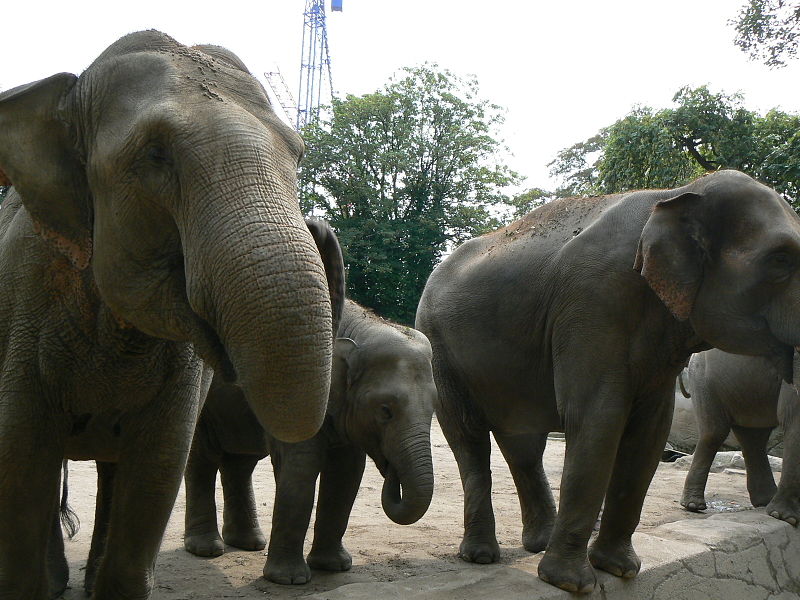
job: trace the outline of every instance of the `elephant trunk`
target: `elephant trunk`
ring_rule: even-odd
[[[232,190],[217,190],[227,201],[215,202],[213,181],[207,181],[207,207],[184,225],[183,240],[194,240],[194,244],[184,243],[187,292],[192,309],[208,326],[218,340],[226,363],[230,364],[250,406],[267,432],[281,441],[296,442],[312,437],[320,428],[324,417],[329,389],[333,338],[331,306],[326,276],[319,253],[300,212],[294,192],[293,175],[280,190],[266,188],[258,182]]]
[[[418,521],[427,511],[433,495],[433,472],[429,429],[421,428],[403,437],[398,447],[399,451],[393,454],[386,454],[389,458],[389,463],[385,471],[385,478],[382,490],[382,504],[385,514],[394,522],[405,525]]]

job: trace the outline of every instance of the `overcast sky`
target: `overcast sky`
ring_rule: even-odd
[[[476,75],[483,98],[507,108],[506,124],[501,134],[513,155],[508,164],[528,178],[522,187],[553,187],[546,165],[562,149],[586,138],[628,113],[635,104],[665,109],[680,86],[708,84],[713,91],[743,92],[747,108],[765,111],[776,106],[790,112],[800,112],[800,59],[783,69],[772,70],[750,61],[733,44],[734,29],[726,23],[736,15],[745,0],[582,0],[551,2],[524,0],[343,0],[343,12],[327,13],[334,86],[339,93],[363,94],[377,90],[400,68],[432,61],[461,75]],[[279,68],[293,94],[297,94],[305,0],[218,1],[144,0],[119,3],[104,1],[44,2],[5,1],[0,12],[0,88],[7,89],[63,71],[80,73],[102,50],[120,36],[139,29],[157,28],[186,44],[211,43],[225,46],[237,53],[257,77]]]

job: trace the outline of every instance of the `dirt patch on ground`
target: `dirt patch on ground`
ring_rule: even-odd
[[[355,582],[393,582],[413,576],[438,575],[443,578],[457,578],[465,571],[483,568],[461,561],[456,555],[462,532],[462,490],[454,458],[435,420],[432,435],[436,487],[432,504],[427,514],[417,524],[402,526],[393,523],[382,513],[380,495],[382,479],[373,464],[368,464],[344,542],[353,557],[353,569],[346,573],[314,572],[312,582],[302,586],[282,586],[266,581],[261,575],[266,552],[245,552],[229,547],[223,556],[212,559],[197,558],[183,549],[182,539],[185,503],[181,488],[159,555],[153,598],[157,600],[184,600],[204,598],[296,598],[323,592]],[[739,473],[710,473],[706,499],[713,508],[704,514],[689,514],[678,503],[686,472],[668,463],[662,463],[651,485],[639,528],[641,532],[671,521],[701,518],[724,511],[750,509],[743,475]],[[492,493],[503,565],[535,574],[540,555],[533,555],[522,549],[520,510],[511,476],[499,450],[493,445],[492,464],[494,485]],[[73,540],[65,543],[71,571],[70,588],[62,598],[69,600],[85,599],[82,584],[93,524],[96,478],[93,462],[70,463],[70,501],[82,521],[81,530]],[[254,478],[254,486],[260,508],[261,527],[268,536],[274,491],[271,465],[267,459],[258,466]],[[545,460],[547,474],[557,498],[564,453],[564,440],[554,439],[548,443]],[[222,507],[221,493],[218,489],[218,509]],[[311,545],[308,534],[306,549]]]

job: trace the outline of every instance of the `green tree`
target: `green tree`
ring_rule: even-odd
[[[301,200],[304,212],[322,215],[335,228],[345,252],[350,296],[385,316],[406,323],[413,323],[418,298],[431,271],[448,247],[501,225],[495,208],[508,200],[501,190],[517,178],[498,158],[504,149],[494,133],[504,117],[499,107],[478,98],[478,85],[474,79],[465,80],[432,64],[403,70],[402,76],[375,93],[334,100],[329,119],[308,126],[302,131],[307,147],[300,172]]]
[[[630,113],[588,140],[561,151],[550,165],[552,175],[561,177],[564,183],[558,191],[558,195],[612,193],[633,189],[673,187],[687,182],[703,173],[723,168],[734,168],[746,172],[781,192],[792,203],[800,203],[800,115],[774,110],[762,116],[743,107],[743,98],[738,94],[711,93],[706,86],[693,89],[684,87],[673,96],[675,107],[658,111],[645,107],[637,107]]]
[[[800,1],[778,0],[749,0],[731,23],[735,26],[736,32],[734,43],[752,59],[761,61],[770,67],[785,67],[786,60],[796,57],[800,38]]]

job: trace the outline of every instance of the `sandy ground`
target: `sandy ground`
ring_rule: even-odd
[[[462,490],[454,458],[435,420],[432,437],[436,487],[431,508],[417,524],[406,526],[395,525],[382,512],[380,498],[382,479],[372,463],[368,464],[344,542],[353,557],[353,569],[346,573],[313,572],[311,583],[300,586],[275,585],[261,577],[266,552],[247,552],[228,547],[223,557],[202,559],[185,552],[182,542],[185,502],[182,488],[178,498],[159,554],[153,598],[159,600],[185,600],[203,598],[296,598],[325,592],[346,584],[358,582],[391,582],[412,576],[439,575],[444,579],[465,571],[483,567],[462,562],[456,555],[462,532]],[[750,509],[742,473],[711,473],[706,498],[712,508],[705,515],[686,513],[678,503],[685,473],[670,463],[662,463],[653,480],[642,516],[640,532],[670,521],[702,518],[721,511]],[[492,457],[494,479],[493,496],[502,564],[534,574],[541,555],[533,555],[522,549],[520,510],[511,476],[499,450],[494,446]],[[72,600],[85,598],[82,583],[93,523],[96,478],[93,462],[70,463],[70,502],[80,517],[82,525],[77,537],[66,543],[71,572],[70,586],[63,598]],[[274,489],[270,461],[259,464],[254,477],[254,486],[259,503],[262,530],[269,532]],[[545,460],[546,472],[557,497],[564,452],[564,440],[554,439],[548,443]],[[218,486],[219,523],[221,527],[221,493]],[[310,543],[310,533],[306,541],[306,552]]]

